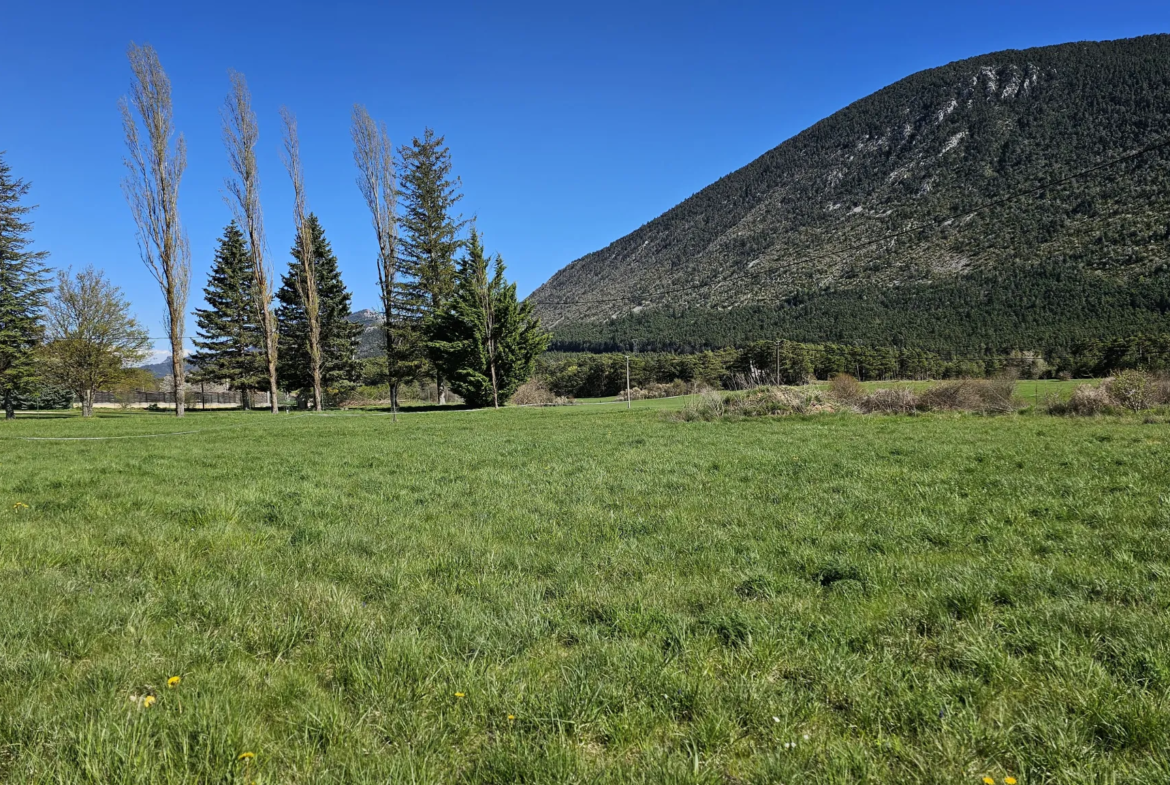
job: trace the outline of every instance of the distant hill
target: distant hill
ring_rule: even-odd
[[[148,364],[144,364],[138,367],[150,371],[155,377],[162,378],[169,376],[172,371],[172,356],[168,355],[165,359],[157,363]],[[185,370],[189,373],[195,370],[194,366],[188,361],[185,365]]]
[[[1156,35],[1119,41],[1078,43],[988,54],[917,73],[848,106],[711,185],[629,235],[568,265],[532,294],[539,313],[555,333],[554,349],[700,348],[781,336],[802,340],[908,345],[940,350],[1022,347],[1053,348],[1086,338],[1170,330],[1170,148],[1162,148],[1120,166],[954,221],[974,207],[1066,176],[1170,137],[1170,35]],[[862,247],[858,245],[910,229],[909,234]]]
[[[364,359],[381,355],[384,351],[384,345],[383,334],[380,328],[383,322],[382,313],[369,309],[364,309],[349,315],[348,321],[363,325],[365,329],[361,336],[358,351],[358,357]]]

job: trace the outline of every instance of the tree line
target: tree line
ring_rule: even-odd
[[[1049,353],[1022,351],[981,355],[955,355],[901,347],[805,343],[791,340],[757,341],[742,347],[687,353],[652,352],[620,353],[547,352],[537,361],[535,374],[555,395],[567,397],[606,397],[620,394],[626,387],[627,356],[631,388],[647,388],[680,380],[692,386],[731,389],[768,384],[797,385],[846,373],[862,381],[902,379],[928,379],[987,378],[1010,372],[1022,378],[1101,378],[1126,370],[1170,372],[1170,334],[1141,334],[1112,340],[1082,342],[1069,349]]]
[[[362,106],[354,106],[352,132],[358,187],[369,209],[377,245],[376,270],[382,307],[383,373],[396,417],[400,386],[425,376],[434,379],[443,403],[449,389],[473,406],[500,405],[530,376],[535,360],[549,342],[530,304],[519,302],[500,256],[488,257],[476,226],[453,212],[462,197],[445,140],[430,129],[395,151],[385,130]],[[256,150],[259,128],[244,75],[231,71],[229,94],[221,114],[230,172],[225,189],[233,217],[219,241],[205,294],[207,308],[197,309],[193,380],[220,382],[242,392],[245,402],[255,390],[267,390],[272,411],[278,411],[278,390],[288,390],[319,411],[363,378],[356,351],[362,327],[348,322],[351,298],[318,218],[309,210],[295,114],[282,107],[283,163],[293,186],[294,235],[289,266],[275,294],[264,229]],[[0,393],[9,419],[23,398],[51,383],[75,393],[86,417],[92,413],[94,392],[114,383],[145,356],[150,342],[119,290],[91,267],[76,274],[60,270],[56,287],[50,286],[45,251],[29,251],[28,183],[16,178],[0,157]],[[178,194],[186,163],[186,145],[174,127],[170,83],[153,48],[131,44],[128,54],[133,76],[130,94],[119,103],[128,153],[123,187],[137,230],[142,261],[163,295],[177,417],[184,415],[185,321],[191,274],[189,243],[178,214]]]

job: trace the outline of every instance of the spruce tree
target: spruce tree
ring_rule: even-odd
[[[244,235],[233,220],[226,228],[217,248],[213,266],[204,295],[208,308],[195,310],[199,336],[193,341],[198,350],[189,359],[198,370],[192,379],[196,381],[226,382],[231,389],[241,391],[244,408],[249,408],[249,392],[264,387],[265,373],[262,330],[258,324],[254,279],[251,259]]]
[[[451,156],[442,136],[436,137],[432,129],[426,128],[422,139],[413,138],[411,144],[402,146],[399,152],[403,166],[401,181],[403,212],[400,222],[401,231],[398,257],[406,293],[404,298],[420,323],[428,316],[442,311],[454,292],[457,274],[455,257],[461,245],[459,235],[466,222],[451,213],[462,197],[460,179],[451,177]],[[436,374],[440,403],[445,402],[445,379],[437,368]]]
[[[425,322],[428,354],[439,373],[450,382],[451,388],[473,407],[500,406],[532,375],[536,359],[547,347],[550,335],[542,330],[531,303],[518,302],[515,283],[508,284],[504,276],[505,266],[497,254],[492,272],[478,234],[473,228],[457,273],[453,294],[443,309],[430,315]]]
[[[9,167],[0,155],[0,396],[3,400],[6,419],[13,419],[20,394],[31,390],[36,377],[35,350],[41,342],[44,330],[43,313],[49,291],[46,267],[42,264],[48,253],[25,250],[31,241],[27,237],[32,225],[22,218],[34,208],[20,203],[31,186],[22,180],[13,178]]]
[[[306,221],[314,246],[314,264],[319,302],[322,385],[328,394],[335,395],[355,386],[361,375],[357,352],[363,326],[348,321],[351,305],[351,294],[342,281],[337,259],[316,216],[310,213]],[[282,349],[278,365],[278,377],[284,389],[311,394],[313,381],[309,360],[309,343],[308,322],[297,283],[303,269],[301,254],[302,242],[299,234],[291,251],[292,256],[287,273],[282,278],[282,285],[276,296],[279,303],[277,310],[278,327]],[[307,395],[301,394],[302,403],[307,402]]]

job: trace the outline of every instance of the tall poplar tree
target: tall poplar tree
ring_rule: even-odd
[[[226,228],[218,246],[204,297],[209,307],[195,310],[199,336],[194,340],[197,351],[189,359],[197,370],[193,380],[225,382],[231,389],[241,391],[244,408],[250,407],[250,392],[266,386],[263,330],[257,322],[255,286],[251,257],[243,233],[233,220]]]
[[[542,329],[530,302],[519,303],[516,294],[516,284],[506,282],[502,258],[497,255],[491,270],[478,233],[473,229],[467,244],[467,250],[459,265],[452,296],[443,309],[430,315],[425,322],[428,353],[436,368],[450,382],[452,389],[473,407],[493,405],[497,408],[508,400],[518,387],[531,377],[536,359],[547,347],[550,335]]]
[[[35,379],[35,349],[40,343],[44,333],[43,314],[49,290],[47,272],[43,262],[48,253],[26,250],[30,242],[27,236],[33,226],[23,218],[34,208],[20,203],[31,186],[22,180],[13,178],[9,167],[0,154],[0,396],[3,400],[6,420],[14,418],[17,399],[21,393],[31,389]]]
[[[451,156],[443,138],[427,127],[422,138],[414,137],[411,144],[400,147],[399,153],[402,161],[401,190],[403,209],[400,221],[399,262],[404,272],[403,279],[409,289],[408,301],[415,310],[419,323],[429,315],[442,311],[454,293],[457,274],[455,257],[461,245],[459,235],[466,223],[460,216],[453,215],[454,206],[462,199],[460,178],[452,178]],[[446,381],[441,371],[436,367],[436,379],[440,403],[445,403]]]
[[[310,213],[304,223],[312,243],[312,264],[319,303],[319,319],[322,386],[327,393],[341,392],[355,385],[360,378],[361,369],[356,357],[363,326],[348,321],[351,311],[351,295],[341,277],[337,259],[316,216]],[[288,270],[276,295],[279,304],[276,312],[282,349],[278,366],[278,374],[283,388],[311,394],[315,387],[310,361],[310,325],[305,311],[300,280],[305,268],[301,234],[297,233]]]

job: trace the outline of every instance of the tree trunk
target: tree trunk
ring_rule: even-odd
[[[182,335],[172,328],[171,333],[172,363],[172,376],[174,383],[174,391],[176,410],[176,416],[182,418],[185,414],[184,387],[184,363],[182,355]],[[175,323],[172,316],[172,325]]]
[[[269,378],[269,389],[271,413],[275,414],[279,414],[279,405],[277,395],[276,354],[270,351],[267,357]]]
[[[436,374],[437,396],[438,405],[445,405],[447,402],[447,391],[443,379],[440,375]]]
[[[390,392],[392,412],[392,421],[396,422],[397,417],[398,399],[398,394],[399,386],[398,382],[394,381],[390,383]]]
[[[82,416],[86,418],[92,417],[94,408],[94,390],[84,390],[80,397],[81,400]]]
[[[4,401],[5,417],[6,420],[13,420],[15,417],[15,406],[13,398],[10,392],[6,392]]]

